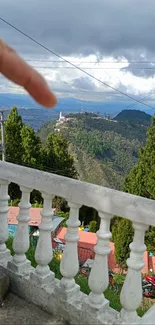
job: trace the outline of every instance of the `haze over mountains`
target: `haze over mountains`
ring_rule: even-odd
[[[145,106],[141,104],[136,104],[135,102],[129,101],[121,101],[117,100],[113,101],[104,101],[104,95],[103,98],[103,102],[99,101],[87,101],[75,98],[68,97],[64,98],[59,97],[57,106],[51,111],[57,113],[61,111],[66,114],[73,112],[85,111],[92,112],[98,112],[101,116],[105,114],[106,113],[108,113],[113,116],[117,115],[121,110],[128,109],[141,110],[151,115],[155,114],[155,110]],[[16,106],[19,108],[35,108],[39,109],[43,108],[37,104],[30,96],[22,94],[16,94],[10,93],[6,94],[1,92],[0,97],[0,107],[11,108],[12,106]],[[132,106],[128,108],[129,104]]]

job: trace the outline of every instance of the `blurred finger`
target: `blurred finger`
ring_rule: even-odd
[[[53,92],[51,92],[46,82],[42,76],[25,62],[20,57],[13,49],[8,46],[2,41],[0,39],[0,72],[6,77],[10,80],[19,85],[25,88],[26,91],[40,104],[44,106],[49,108],[55,106],[57,102],[57,101],[56,97]]]

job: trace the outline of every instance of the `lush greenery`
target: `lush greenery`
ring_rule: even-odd
[[[109,287],[104,293],[106,300],[107,298],[110,302],[110,306],[116,310],[119,311],[121,310],[120,297],[120,291],[116,293],[114,292],[112,287]],[[60,262],[59,253],[54,253],[53,259],[49,265],[51,270],[55,273],[55,277],[58,279],[61,279],[60,266]],[[78,273],[76,277],[75,278],[76,283],[80,286],[82,292],[83,292],[88,295],[90,293],[90,289],[88,285],[88,281],[86,277],[83,275]],[[27,253],[26,252],[26,257],[30,260],[33,267],[36,267],[35,254],[35,250],[31,243],[30,247]],[[141,306],[137,311],[139,316],[141,316],[150,308],[152,303],[146,303],[144,299]],[[124,277],[120,275],[115,275],[115,281],[121,289],[124,279]],[[13,238],[11,237],[10,236],[6,244],[8,249],[10,249],[12,255],[14,255],[13,247],[12,246],[13,242]]]
[[[7,118],[5,125],[6,154],[7,161],[25,166],[26,166],[70,177],[75,178],[77,177],[77,173],[74,166],[72,157],[68,151],[68,145],[67,141],[62,134],[57,134],[50,132],[44,144],[42,144],[39,137],[32,128],[23,124],[21,116],[19,116],[17,108],[14,106]],[[10,184],[9,189],[9,194],[12,200],[16,200],[16,203],[21,195],[20,190],[18,185],[14,184]],[[37,191],[33,191],[31,197],[31,201],[34,205],[35,203],[40,204],[42,200],[40,193]]]
[[[147,132],[147,137],[146,144],[141,150],[140,149],[138,162],[135,167],[134,167],[126,178],[124,187],[125,191],[133,194],[143,196],[151,199],[155,199],[155,117],[153,117],[151,126],[149,128]]]
[[[105,119],[93,114],[72,114],[67,122],[60,126],[61,132],[70,144],[69,147],[70,153],[74,156],[75,166],[78,172],[80,179],[86,181],[119,189],[123,188],[124,177],[128,174],[137,161],[139,149],[144,145],[146,138],[146,132],[148,125],[148,120],[138,121],[117,121]],[[41,128],[39,134],[43,142],[44,142],[49,133],[55,127],[53,122],[47,124]]]
[[[147,135],[146,143],[144,147],[140,149],[139,154],[138,162],[125,179],[124,190],[132,194],[141,196],[152,199],[155,199],[155,117],[153,117],[151,126],[148,128]],[[122,219],[117,221],[113,228],[113,233],[115,233],[113,237],[115,245],[116,258],[121,266],[129,255],[129,244],[132,240],[133,235],[133,231],[132,226],[130,221]],[[147,232],[145,237],[145,241],[148,251],[155,254],[155,227],[151,226]]]

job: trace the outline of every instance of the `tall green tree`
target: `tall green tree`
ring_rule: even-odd
[[[22,117],[18,114],[18,111],[16,107],[13,107],[9,114],[8,115],[5,124],[5,134],[6,154],[6,160],[9,162],[17,164],[22,164],[23,146],[22,147],[21,131],[23,127]],[[10,182],[9,187],[9,194],[11,199],[13,200],[21,197],[21,193],[20,189],[18,185]]]
[[[47,169],[47,170],[57,174],[73,178],[77,178],[77,174],[76,170],[74,166],[74,161],[73,157],[69,154],[68,149],[68,143],[64,138],[62,134],[56,134],[52,132],[48,135],[46,141],[43,154],[43,168]]]
[[[22,162],[26,164],[30,164],[30,166],[38,167],[40,169],[42,162],[42,146],[40,138],[37,136],[33,128],[29,126],[25,125],[24,125],[21,131],[21,138],[23,149]]]
[[[151,126],[148,129],[147,134],[146,145],[141,149],[139,153],[139,157],[137,165],[133,168],[127,177],[126,176],[124,187],[125,192],[129,192],[129,193],[141,196],[152,199],[155,199],[155,117],[153,117]]]
[[[139,153],[139,157],[137,165],[133,168],[127,177],[126,177],[124,186],[124,190],[132,194],[142,196],[151,199],[155,199],[155,115],[152,119],[152,123],[147,132],[147,137],[145,146],[141,149]],[[150,226],[148,231],[146,232],[145,241],[148,251],[155,253],[155,227],[151,226]]]
[[[42,169],[42,154],[43,154],[42,150],[42,146],[40,138],[37,136],[33,128],[29,126],[25,125],[24,125],[21,131],[21,135],[23,150],[22,160],[22,164],[29,167],[37,169]],[[36,190],[33,190],[31,193],[30,200],[32,204],[42,204],[43,202],[43,200],[40,192]]]
[[[6,158],[8,162],[13,162],[17,164],[21,164],[22,162],[22,157],[24,152],[23,148],[21,135],[21,131],[23,127],[23,124],[21,116],[18,113],[18,111],[16,107],[13,107],[9,114],[8,115],[5,124],[5,134],[6,154]]]

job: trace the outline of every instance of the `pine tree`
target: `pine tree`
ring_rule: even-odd
[[[21,131],[21,138],[22,142],[23,150],[22,160],[23,164],[30,165],[31,167],[33,166],[37,169],[41,167],[42,159],[41,154],[42,156],[42,146],[40,138],[38,137],[32,127],[24,125]]]
[[[16,107],[13,107],[11,111],[8,115],[5,124],[5,134],[6,154],[6,159],[8,162],[12,162],[17,164],[21,164],[22,162],[23,148],[21,136],[21,131],[23,127],[22,119],[20,115],[19,116],[18,111]]]
[[[127,177],[126,177],[124,186],[124,190],[129,193],[142,196],[147,198],[154,199],[155,199],[155,117],[153,117],[151,126],[148,128],[147,135],[146,145],[140,150],[139,155],[138,163],[131,171]]]
[[[50,171],[54,173],[68,177],[75,178],[77,178],[77,173],[74,166],[74,161],[73,157],[69,154],[68,149],[68,144],[66,140],[64,138],[62,134],[54,134],[52,131],[48,136],[46,140],[43,156],[43,166]]]
[[[134,167],[126,178],[125,180],[124,189],[125,191],[130,193],[136,195],[142,196],[151,199],[155,199],[155,115],[152,119],[152,123],[150,127],[148,129],[147,134],[146,145],[140,150],[139,155],[138,164]],[[148,251],[154,252],[155,254],[155,227],[151,226],[150,226],[148,231],[146,232],[145,241]]]
[[[6,160],[9,162],[22,165],[23,145],[22,147],[21,131],[23,127],[22,119],[20,115],[19,117],[18,111],[16,107],[15,108],[14,106],[8,115],[5,124],[5,135],[6,155]],[[11,199],[11,200],[20,199],[21,195],[21,191],[18,185],[19,184],[11,183],[9,185],[9,195]]]

